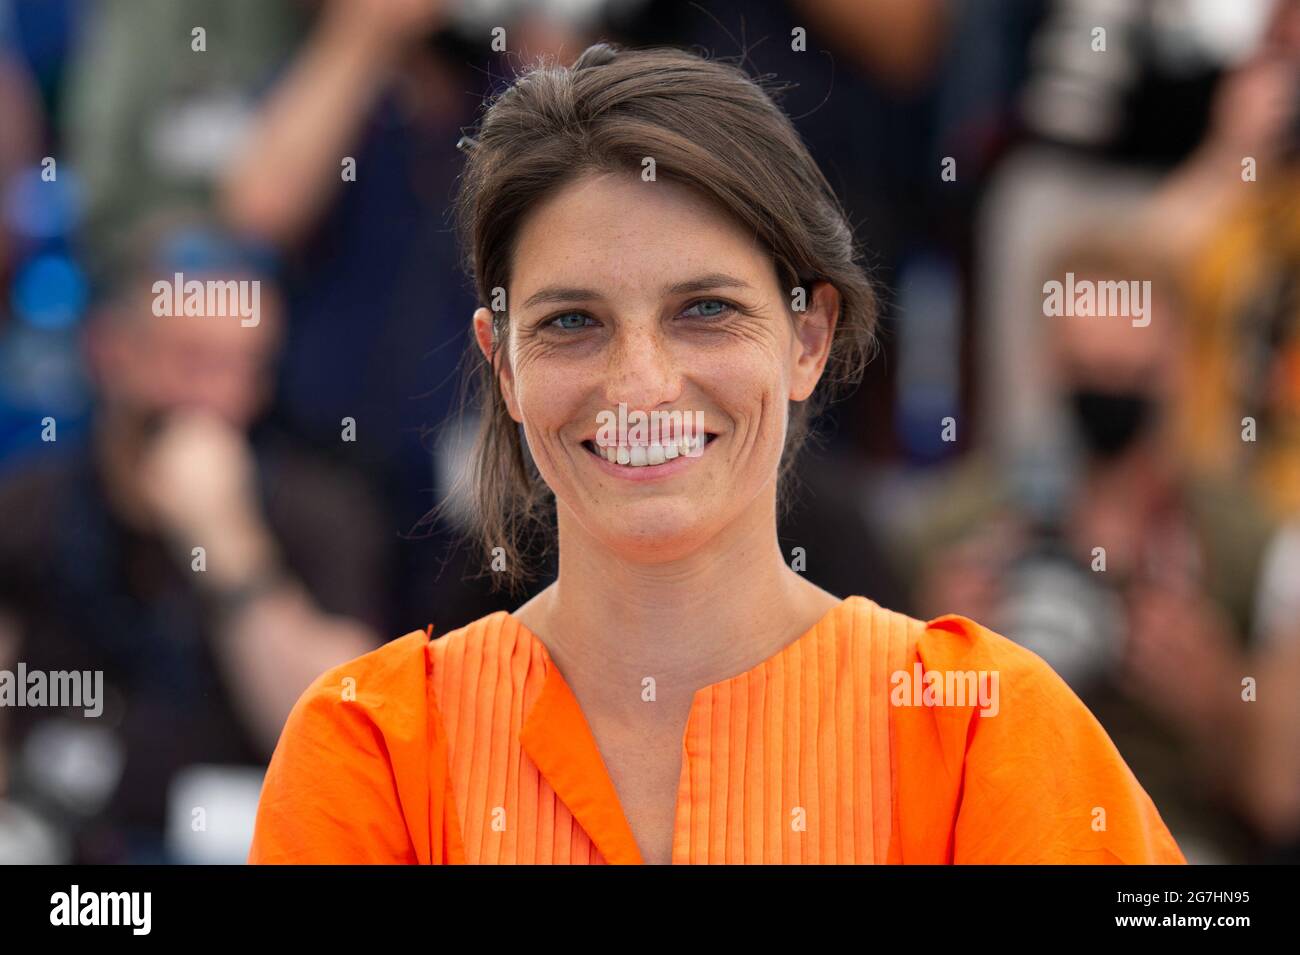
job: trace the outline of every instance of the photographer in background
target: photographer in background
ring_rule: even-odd
[[[1070,683],[1097,716],[1161,811],[1191,862],[1243,862],[1262,849],[1240,806],[1241,746],[1257,713],[1243,698],[1243,678],[1252,674],[1247,654],[1258,633],[1254,616],[1264,582],[1261,570],[1274,527],[1243,486],[1193,473],[1176,455],[1171,411],[1182,389],[1185,305],[1171,274],[1138,235],[1120,223],[1101,234],[1074,240],[1043,273],[1044,281],[1072,279],[1074,287],[1120,282],[1136,296],[1144,279],[1151,290],[1138,315],[1135,298],[1123,314],[1040,314],[1051,350],[1044,362],[1062,408],[1058,447],[1040,446],[1009,464],[973,459],[939,493],[918,536],[918,603],[924,615],[941,606],[983,620],[1042,656]],[[1271,587],[1299,587],[1298,582],[1273,579]],[[942,557],[945,542],[961,542]]]
[[[27,806],[69,838],[73,862],[160,862],[188,853],[212,861],[243,855],[258,779],[292,704],[318,673],[375,647],[385,605],[382,525],[361,487],[275,435],[254,428],[269,396],[283,322],[273,281],[254,256],[204,221],[185,216],[148,222],[132,239],[85,331],[86,360],[98,394],[88,445],[44,455],[0,483],[0,605],[12,657],[31,670],[103,670],[103,715],[91,720],[75,710],[13,708],[3,732],[9,749],[8,798]],[[176,273],[201,282],[260,283],[255,320],[225,313],[211,314],[159,300],[154,283],[171,284]],[[185,777],[187,771],[213,766],[245,768],[235,773]],[[191,829],[189,814],[197,806],[212,814],[203,829]],[[181,850],[169,840],[179,831],[183,840],[199,840]]]

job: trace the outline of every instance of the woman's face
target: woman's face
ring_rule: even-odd
[[[691,191],[667,181],[647,182],[633,174],[599,174],[577,178],[528,214],[517,236],[511,282],[506,292],[510,322],[500,381],[511,416],[522,424],[531,454],[561,508],[589,535],[630,558],[674,559],[696,550],[755,507],[755,519],[771,521],[777,472],[786,432],[788,401],[809,397],[826,362],[839,296],[826,282],[806,291],[806,311],[792,312],[792,290],[781,288],[771,259],[740,225]],[[620,402],[634,425],[633,412],[678,412],[685,429],[700,424],[707,437],[703,450],[672,456],[675,433],[660,434],[659,448],[624,448],[619,465],[596,454],[602,424],[618,416]],[[491,315],[479,308],[474,325],[480,347],[490,354]]]

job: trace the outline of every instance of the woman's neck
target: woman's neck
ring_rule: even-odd
[[[594,540],[561,508],[559,519],[560,562],[557,580],[513,614],[523,625],[539,637],[586,710],[598,711],[602,718],[631,726],[644,724],[643,680],[653,677],[658,712],[669,718],[683,716],[699,689],[755,667],[807,631],[841,601],[787,567],[777,541],[774,509],[756,503],[749,516],[731,524],[711,542],[680,559],[654,563],[636,562]]]

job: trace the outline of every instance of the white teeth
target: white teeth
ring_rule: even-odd
[[[621,466],[632,467],[657,466],[681,456],[697,456],[706,444],[706,435],[698,434],[692,438],[684,437],[675,443],[640,445],[622,445],[603,447],[592,442],[592,446],[598,455]]]

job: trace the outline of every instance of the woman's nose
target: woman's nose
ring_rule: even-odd
[[[606,397],[612,407],[622,402],[633,408],[654,408],[666,402],[676,401],[681,389],[680,373],[671,349],[658,330],[622,331],[612,344],[607,367],[605,387]]]

